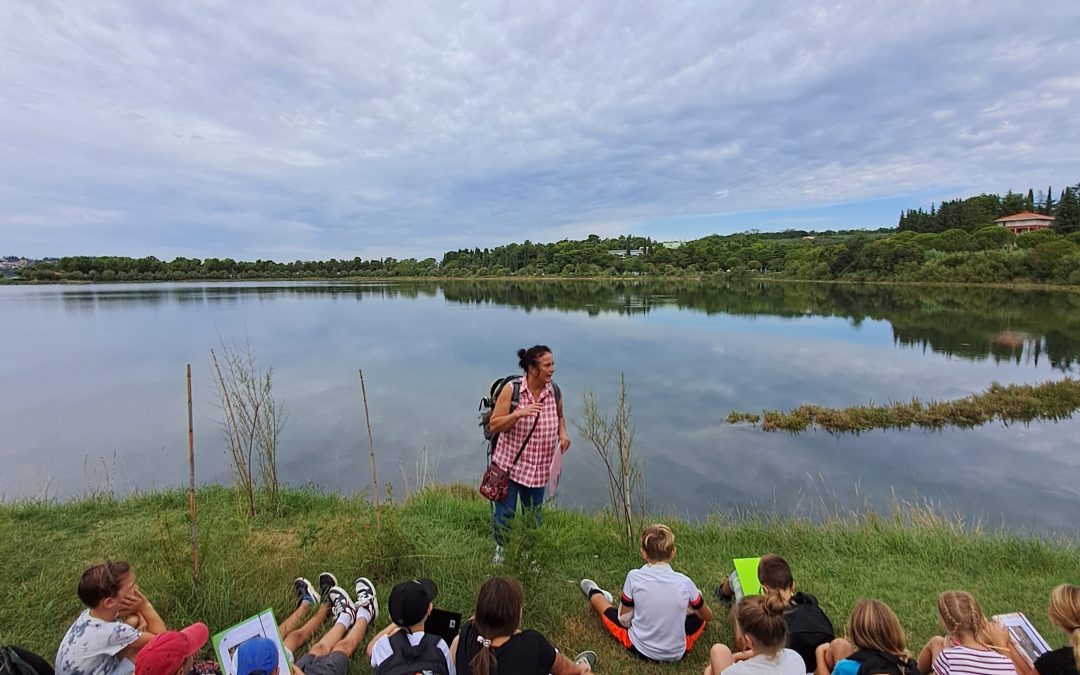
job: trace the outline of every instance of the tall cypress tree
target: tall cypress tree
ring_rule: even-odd
[[[1043,213],[1046,215],[1053,215],[1055,205],[1052,194],[1052,186],[1048,186],[1048,189],[1046,195],[1046,200]]]
[[[1027,195],[1026,210],[1030,212],[1035,212],[1035,202],[1033,190],[1030,187]]]

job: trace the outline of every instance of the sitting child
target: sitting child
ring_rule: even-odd
[[[337,586],[330,587],[325,594],[329,602],[329,610],[335,623],[318,642],[292,666],[292,675],[346,675],[350,659],[362,643],[369,623],[374,620],[378,610],[373,586],[368,579],[361,577],[355,581],[356,600],[355,604],[345,590]],[[277,644],[266,637],[257,637],[244,641],[236,651],[237,675],[289,675],[281,672]],[[313,632],[308,625],[284,635],[283,644],[291,650],[298,648]],[[319,602],[309,583],[308,601]],[[327,615],[321,606],[315,617]],[[301,584],[297,583],[297,593],[301,595]],[[301,605],[306,603],[301,597]]]
[[[920,670],[907,651],[904,632],[895,614],[885,603],[875,600],[864,599],[857,602],[852,610],[847,627],[848,640],[837,638],[832,643],[819,645],[816,651],[815,675],[920,675]]]
[[[612,604],[613,596],[589,579],[583,579],[579,585],[593,608],[600,616],[604,627],[631,653],[646,660],[671,662],[681,660],[693,645],[713,616],[694,583],[686,576],[673,570],[670,564],[676,553],[673,531],[663,523],[646,527],[641,536],[641,555],[646,564],[629,572],[626,577],[618,610]]]
[[[425,623],[433,608],[432,602],[437,595],[437,586],[429,579],[414,579],[400,583],[390,592],[388,608],[392,623],[376,635],[368,645],[367,652],[372,666],[378,673],[408,664],[417,672],[448,675],[455,675],[455,665],[449,647],[440,636],[425,634]]]
[[[209,631],[205,624],[196,623],[180,631],[167,631],[155,637],[138,652],[135,668],[135,675],[189,675],[194,663],[196,655],[209,638]]]
[[[797,652],[804,661],[805,673],[813,672],[816,665],[816,650],[819,645],[831,642],[835,637],[833,626],[813,595],[802,592],[795,592],[795,584],[789,564],[778,555],[770,554],[761,557],[758,565],[757,574],[764,595],[778,594],[788,607],[784,615],[787,626],[787,647]],[[728,576],[716,591],[716,595],[724,602],[730,602],[734,595]],[[736,644],[737,650],[742,647]]]
[[[983,614],[977,602],[971,594],[963,591],[947,591],[939,594],[938,607],[940,619],[947,632],[945,637],[938,636],[931,638],[919,655],[918,664],[921,671],[929,672],[932,666],[935,675],[1015,675],[1016,671],[1012,660],[999,651],[1008,643],[1007,635],[1001,635],[1002,628],[993,629]]]
[[[137,586],[134,572],[128,563],[123,561],[108,561],[86,569],[79,580],[77,592],[80,599],[87,608],[76,619],[63,638],[57,653],[55,671],[57,675],[126,675],[133,672],[136,652],[166,629],[156,611]]]
[[[1053,624],[1066,633],[1068,646],[1041,655],[1034,663],[1035,669],[1040,675],[1080,675],[1080,587],[1068,584],[1062,584],[1053,589],[1050,596],[1049,616]]]
[[[783,616],[789,605],[778,593],[769,595],[744,597],[737,605],[733,614],[735,625],[736,644],[742,644],[742,651],[733,654],[732,650],[724,644],[714,644],[710,652],[710,662],[703,675],[718,675],[722,672],[728,675],[751,675],[761,673],[778,673],[782,675],[802,675],[806,673],[803,661],[798,653],[785,647],[787,636],[787,625]]]

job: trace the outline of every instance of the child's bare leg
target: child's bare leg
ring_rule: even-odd
[[[731,666],[734,662],[734,657],[730,648],[723,644],[717,643],[712,646],[709,657],[709,662],[704,671],[704,675],[719,675],[722,671]]]
[[[323,636],[316,644],[312,646],[308,653],[314,656],[319,657],[327,655],[334,647],[346,634],[347,630],[344,624],[339,621],[334,624]]]
[[[349,630],[344,637],[333,646],[332,651],[343,653],[347,658],[351,658],[362,643],[365,636],[368,625],[367,620],[361,617],[357,617],[353,626]]]
[[[319,607],[315,614],[305,623],[301,626],[285,635],[283,639],[283,645],[289,650],[295,653],[301,646],[310,640],[324,623],[329,611],[329,605],[325,603],[320,603]]]
[[[311,608],[311,604],[303,600],[297,607],[278,627],[279,635],[286,636],[297,628],[303,618]]]
[[[595,592],[589,597],[589,601],[593,609],[599,614],[603,614],[606,609],[613,606],[602,593]]]
[[[932,665],[937,656],[944,647],[944,638],[940,636],[933,636],[919,653],[917,661],[920,672],[929,673],[932,669]]]
[[[829,643],[825,643],[818,646],[815,651],[816,659],[815,675],[830,675],[838,662],[850,656],[854,651],[852,645],[846,640],[842,638],[838,638]]]

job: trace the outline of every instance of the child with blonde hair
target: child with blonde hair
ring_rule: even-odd
[[[627,573],[618,608],[613,605],[613,596],[590,579],[582,579],[579,585],[608,632],[632,654],[645,660],[663,662],[679,661],[690,650],[713,616],[696,585],[686,576],[673,570],[670,564],[676,553],[674,534],[666,524],[653,524],[642,530],[640,553],[646,564]]]
[[[904,631],[895,614],[888,605],[878,600],[862,599],[854,605],[847,626],[847,639],[839,638],[817,648],[815,675],[920,675],[920,670],[907,651]]]
[[[1041,655],[1034,663],[1035,669],[1040,675],[1080,675],[1080,587],[1068,584],[1061,584],[1051,591],[1048,615],[1052,623],[1066,634],[1068,646]]]
[[[932,637],[920,653],[918,661],[920,669],[927,673],[931,668],[938,675],[1015,675],[1016,671],[1013,661],[1001,651],[1006,651],[1007,637],[1000,627],[994,628],[984,616],[978,603],[970,593],[963,591],[945,591],[939,595],[938,602],[939,617],[948,635]]]
[[[704,675],[718,675],[723,672],[729,675],[754,675],[768,673],[778,673],[782,675],[804,675],[806,671],[802,657],[796,651],[785,647],[788,631],[787,623],[784,616],[789,603],[779,594],[771,593],[764,596],[745,596],[733,609],[736,643],[744,648],[735,654],[728,646],[719,643],[713,645],[710,651],[710,662],[704,671]]]

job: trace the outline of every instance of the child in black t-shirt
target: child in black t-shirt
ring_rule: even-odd
[[[1049,615],[1052,622],[1067,635],[1068,646],[1041,655],[1034,663],[1035,669],[1039,675],[1080,675],[1080,587],[1068,584],[1063,584],[1054,588],[1050,596]]]
[[[520,630],[523,595],[521,587],[514,579],[507,577],[493,577],[484,583],[478,594],[475,615],[465,623],[451,647],[458,675],[491,675],[496,672],[520,675],[577,675],[591,672],[591,663],[596,657],[590,652],[584,653],[572,661],[556,650],[542,634],[533,630]]]

